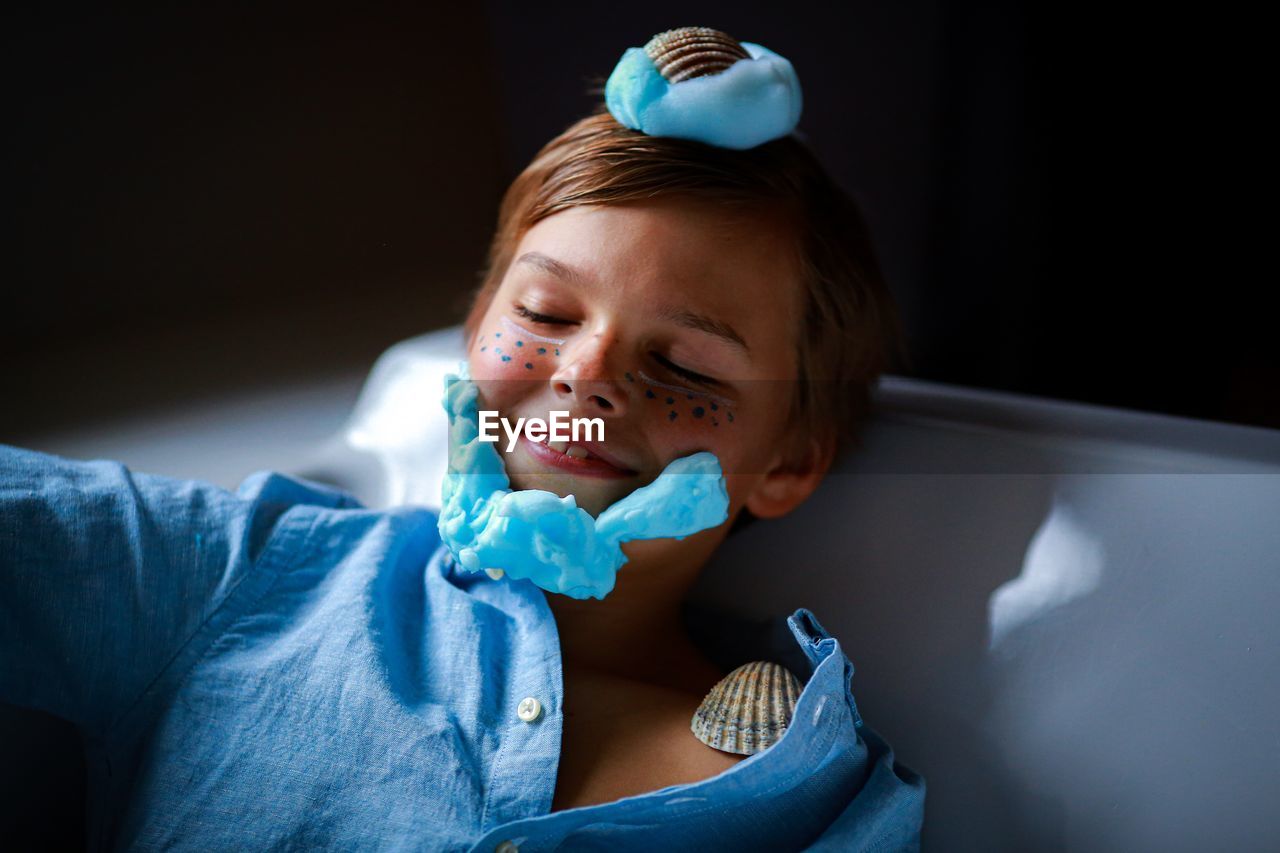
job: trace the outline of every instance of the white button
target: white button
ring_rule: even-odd
[[[519,849],[518,846],[510,841],[502,841],[495,849],[495,853],[519,853]]]
[[[540,716],[542,708],[539,700],[533,697],[525,697],[519,704],[517,708],[517,714],[519,718],[526,722],[532,722]]]
[[[499,568],[486,568],[485,571],[492,579],[496,580],[501,579],[504,575],[504,570]]]

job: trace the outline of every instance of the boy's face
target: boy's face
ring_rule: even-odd
[[[727,213],[702,204],[670,199],[640,203],[572,207],[538,222],[520,241],[510,266],[476,330],[467,353],[472,376],[480,390],[479,409],[495,410],[514,427],[518,417],[550,420],[552,410],[567,410],[570,418],[602,418],[605,439],[598,449],[622,467],[563,459],[547,448],[531,447],[523,437],[509,453],[505,432],[497,444],[513,489],[540,489],[575,497],[578,505],[593,515],[657,478],[670,461],[705,449],[719,457],[730,498],[730,523],[744,505],[760,516],[779,515],[758,493],[782,454],[786,417],[796,375],[795,330],[798,326],[799,289],[785,230],[779,222]]]

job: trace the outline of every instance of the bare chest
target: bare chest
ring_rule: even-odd
[[[700,694],[589,673],[565,673],[565,713],[561,755],[552,811],[601,803],[670,786],[700,781],[723,772],[746,757],[722,752],[699,742],[690,729],[690,722],[705,693]]]

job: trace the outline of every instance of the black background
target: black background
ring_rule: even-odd
[[[769,3],[651,2],[631,13],[603,4],[484,4],[327,7],[213,4],[124,12],[73,4],[28,9],[4,26],[7,234],[0,308],[0,441],[258,385],[275,385],[371,362],[395,341],[462,320],[505,186],[543,143],[593,106],[590,94],[625,49],[675,25],[707,25],[765,45],[793,61],[806,93],[800,129],[836,179],[863,205],[907,326],[912,363],[896,372],[929,380],[1260,426],[1280,427],[1271,269],[1247,259],[1269,239],[1270,209],[1261,171],[1249,164],[1261,101],[1248,97],[1250,23],[1161,17],[1115,5],[1100,9],[1005,2]],[[80,793],[45,753],[25,753],[33,783],[4,797],[25,828],[39,827],[49,845],[79,842]]]
[[[1280,377],[1265,281],[1240,263],[1261,227],[1245,223],[1251,190],[1260,180],[1240,163],[1255,136],[1238,123],[1253,114],[1231,72],[1231,45],[1202,18],[1185,21],[1014,3],[652,3],[632,14],[584,3],[528,5],[496,0],[481,6],[236,7],[223,4],[126,13],[65,5],[26,13],[6,28],[8,237],[4,277],[0,440],[260,384],[280,384],[341,367],[363,367],[395,341],[461,320],[505,186],[545,141],[592,107],[591,85],[602,80],[623,50],[662,29],[696,20],[765,44],[793,61],[807,97],[799,129],[833,174],[863,205],[906,322],[912,361],[895,372],[948,383],[1248,424],[1280,426]]]

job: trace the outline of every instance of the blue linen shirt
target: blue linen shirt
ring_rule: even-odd
[[[457,572],[438,536],[436,511],[418,505],[370,510],[345,491],[267,470],[249,475],[233,493],[209,483],[138,473],[113,460],[79,461],[0,444],[0,701],[49,712],[75,723],[84,739],[89,777],[89,844],[92,849],[389,849],[482,851],[617,850],[918,850],[926,785],[859,716],[851,690],[852,665],[836,640],[802,607],[786,622],[808,668],[791,724],[780,742],[710,778],[586,807],[551,812],[565,709],[557,625],[542,590],[528,581]],[[526,723],[515,710],[525,696],[539,699],[541,716]]]

